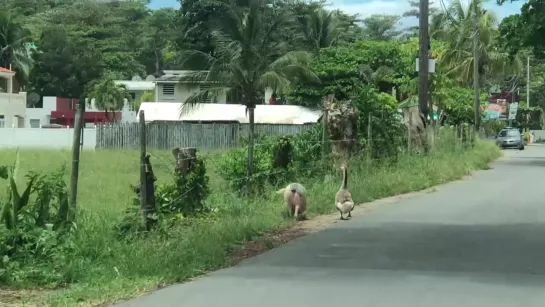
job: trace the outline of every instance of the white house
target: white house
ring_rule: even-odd
[[[119,80],[114,83],[124,85],[127,91],[131,97],[131,102],[127,102],[124,107],[121,111],[121,122],[135,122],[136,113],[135,104],[141,101],[142,97],[145,92],[155,92],[156,84],[154,81],[143,81],[135,80],[127,81],[123,80]]]
[[[17,128],[23,128],[25,125],[26,93],[24,92],[19,92],[18,89],[14,89],[13,83],[13,79],[15,75],[15,72],[5,68],[0,67],[0,128],[6,128],[10,127]]]
[[[211,87],[212,83],[194,80],[190,80],[191,77],[196,71],[184,70],[164,70],[164,75],[159,77],[155,81],[156,85],[155,98],[156,101],[169,102],[185,102],[191,95],[195,93]],[[218,103],[227,103],[227,95],[224,94],[220,97],[218,97]],[[211,102],[211,99],[207,100]]]

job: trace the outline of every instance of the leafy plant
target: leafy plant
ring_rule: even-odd
[[[74,224],[69,224],[68,217],[68,195],[66,185],[63,178],[66,169],[62,167],[59,171],[45,175],[32,172],[26,175],[27,182],[22,192],[16,183],[18,157],[13,166],[1,167],[0,177],[8,180],[8,198],[0,202],[2,209],[0,223],[0,281],[12,283],[22,280],[39,284],[60,283],[66,278],[61,274],[67,256],[73,250],[72,239]]]
[[[192,162],[187,174],[174,173],[173,178],[173,183],[158,185],[155,190],[155,203],[157,210],[154,217],[164,226],[168,227],[173,218],[182,217],[194,217],[211,211],[206,206],[206,199],[210,192],[209,185],[209,178],[206,172],[206,167],[204,161],[197,156]],[[132,186],[135,196],[132,201],[132,205],[126,210],[119,229],[124,236],[130,235],[142,231],[140,219],[140,188],[136,186]]]

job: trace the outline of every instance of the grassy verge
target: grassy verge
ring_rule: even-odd
[[[261,199],[250,202],[245,201],[221,188],[224,184],[214,173],[212,160],[208,165],[213,192],[208,201],[217,208],[217,212],[206,218],[187,222],[167,234],[161,232],[129,244],[118,239],[115,227],[132,196],[129,185],[138,181],[138,161],[136,152],[97,151],[84,153],[82,157],[81,181],[79,198],[78,233],[76,240],[76,254],[69,256],[63,273],[73,281],[68,288],[50,292],[43,296],[31,296],[28,302],[20,301],[26,306],[90,306],[134,296],[144,291],[163,285],[178,282],[230,264],[229,254],[233,247],[264,233],[293,223],[283,218],[281,213],[284,208],[278,196],[268,192]],[[356,201],[363,202],[421,189],[460,178],[477,169],[485,169],[491,161],[500,156],[498,148],[491,142],[477,140],[473,149],[462,150],[452,146],[437,147],[428,156],[403,155],[394,163],[386,163],[355,161],[350,165],[351,175],[350,188]],[[325,179],[303,182],[309,191],[309,217],[334,211],[333,196],[339,185],[339,174],[332,174]],[[70,160],[68,152],[22,152],[20,160],[22,174],[31,169],[46,171],[51,170]],[[171,155],[165,152],[152,153],[154,168],[160,180],[168,180],[173,163]],[[13,161],[13,151],[2,151],[0,156],[1,161]]]

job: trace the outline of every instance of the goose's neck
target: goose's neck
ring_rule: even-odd
[[[344,189],[348,188],[347,187],[347,182],[348,178],[347,169],[345,166],[343,169],[343,179],[341,188]]]

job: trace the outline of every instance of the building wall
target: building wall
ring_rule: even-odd
[[[26,93],[22,92],[21,93],[15,94],[0,93],[0,128],[22,128],[25,124],[24,120],[26,111]]]
[[[73,133],[74,129],[45,129],[23,128],[18,129],[9,128],[5,129],[0,129],[0,148],[29,148],[52,149],[70,149],[72,146]],[[94,149],[96,146],[96,129],[84,129],[83,144],[84,149]]]
[[[41,125],[48,124],[50,123],[51,112],[56,111],[57,107],[57,97],[43,97],[43,108],[26,108],[25,124],[25,128],[40,128]],[[38,124],[38,126],[35,125]]]
[[[158,93],[157,94],[158,102],[179,102],[183,103],[193,94],[200,90],[199,84],[173,83],[172,84],[166,83],[158,83],[157,86]],[[218,99],[218,103],[226,103],[226,95],[224,94]],[[172,91],[169,89],[174,87],[174,91],[171,95]]]

